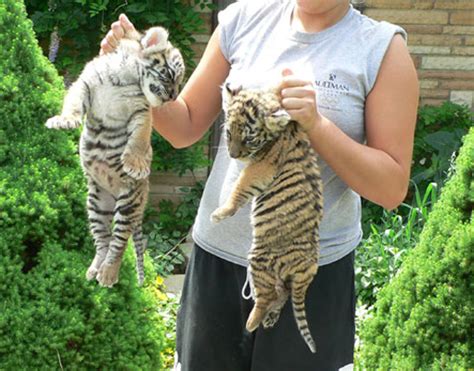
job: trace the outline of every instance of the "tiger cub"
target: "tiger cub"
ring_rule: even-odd
[[[179,86],[184,76],[184,63],[181,54],[168,40],[168,32],[160,27],[150,28],[144,36],[136,31],[127,33],[114,52],[97,57],[87,64],[78,79],[69,89],[64,101],[61,115],[50,118],[45,125],[50,129],[77,129],[85,119],[79,147],[81,164],[88,183],[88,194],[87,205],[90,228],[96,246],[96,254],[86,274],[88,281],[96,278],[101,286],[112,287],[118,280],[120,265],[128,240],[132,235],[135,247],[138,281],[141,286],[144,278],[143,258],[145,243],[142,232],[142,220],[149,189],[149,177],[152,152],[150,140],[152,130],[150,106],[155,107],[176,98]]]
[[[302,336],[312,352],[317,350],[308,327],[305,310],[305,294],[318,269],[319,249],[319,227],[323,209],[322,186],[316,155],[310,144],[308,137],[281,107],[277,93],[273,90],[265,91],[233,89],[226,85],[226,118],[225,127],[230,157],[247,162],[225,204],[213,212],[210,219],[216,223],[232,215],[249,200],[253,199],[251,219],[253,230],[253,241],[248,257],[251,289],[254,295],[255,304],[249,316],[246,326],[248,331],[253,331],[262,323],[265,328],[271,327],[277,322],[282,308],[290,295],[297,325]]]

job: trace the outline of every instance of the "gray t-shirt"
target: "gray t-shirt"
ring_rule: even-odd
[[[361,14],[351,7],[347,14],[338,23],[318,33],[305,33],[294,30],[290,23],[295,1],[276,0],[270,1],[256,0],[250,1],[244,0],[231,5],[219,13],[220,35],[220,48],[232,67],[226,81],[234,86],[255,87],[267,87],[281,80],[281,70],[287,66],[314,83],[319,111],[338,126],[346,134],[359,143],[365,143],[364,113],[365,101],[375,83],[382,60],[394,35],[399,33],[406,37],[404,30],[397,26],[384,22],[377,22]],[[205,250],[229,261],[245,266],[252,239],[252,231],[250,223],[250,204],[240,210],[234,216],[216,224],[210,223],[210,214],[226,201],[237,178],[244,165],[240,162],[229,157],[224,138],[222,137],[213,167],[204,191],[193,231],[194,241]],[[324,214],[320,229],[321,248],[320,265],[332,263],[350,253],[360,242],[362,235],[360,223],[361,213],[360,197],[341,180],[320,157],[319,162],[323,180]]]

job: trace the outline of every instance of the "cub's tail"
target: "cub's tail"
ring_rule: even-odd
[[[316,353],[316,345],[314,340],[309,329],[306,315],[305,306],[305,298],[307,289],[312,280],[313,276],[314,275],[302,274],[293,278],[292,283],[291,299],[292,301],[293,310],[296,322],[301,335],[308,346],[312,353]],[[304,279],[302,280],[299,279],[304,277]]]

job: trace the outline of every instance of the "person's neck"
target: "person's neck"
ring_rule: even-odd
[[[345,16],[350,6],[348,2],[336,6],[325,12],[316,14],[306,12],[296,5],[292,16],[292,26],[295,30],[310,33],[314,33],[322,31],[330,27],[335,24]]]

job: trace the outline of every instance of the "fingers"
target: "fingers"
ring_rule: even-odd
[[[294,97],[299,98],[310,97],[314,97],[315,95],[315,91],[313,87],[309,85],[305,85],[305,86],[289,88],[285,88],[281,90],[281,94],[282,98]]]
[[[113,36],[117,41],[123,38],[125,34],[125,31],[120,21],[115,21],[111,26],[111,31]]]
[[[135,29],[134,25],[132,24],[126,15],[122,13],[121,15],[120,13],[119,20],[120,24],[125,31],[134,31]]]
[[[281,85],[282,89],[292,87],[298,87],[305,86],[307,85],[312,86],[312,82],[308,80],[298,77],[294,75],[287,75],[289,76],[284,76],[282,79]]]
[[[102,54],[111,52],[118,46],[118,42],[124,37],[127,31],[134,31],[135,29],[134,25],[133,25],[125,14],[121,14],[118,21],[112,23],[111,28],[105,37],[102,41],[100,45],[101,49],[100,52],[101,56]]]
[[[306,106],[308,104],[303,99],[293,98],[286,98],[282,100],[282,105],[285,110],[300,109]]]

